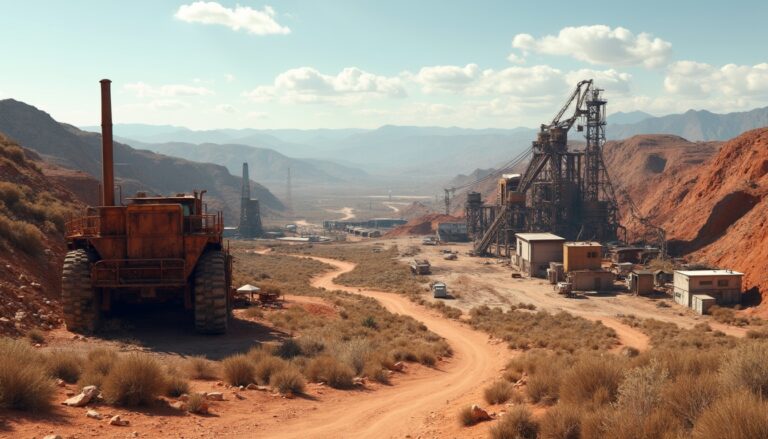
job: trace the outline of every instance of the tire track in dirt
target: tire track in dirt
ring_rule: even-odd
[[[312,285],[330,290],[339,290],[374,298],[391,312],[410,316],[422,322],[432,331],[445,338],[453,349],[453,357],[441,363],[436,371],[411,379],[399,386],[378,390],[332,407],[323,407],[308,415],[284,423],[268,433],[271,437],[294,438],[360,438],[418,437],[421,433],[437,437],[468,437],[466,430],[462,431],[456,420],[456,414],[461,407],[472,402],[480,402],[482,389],[499,376],[510,355],[504,344],[489,344],[489,337],[461,323],[449,320],[396,294],[366,289],[351,288],[334,283],[335,278],[356,268],[353,263],[318,257],[312,258],[336,268],[312,279]],[[484,437],[486,432],[484,427],[481,432],[476,429],[470,433]]]

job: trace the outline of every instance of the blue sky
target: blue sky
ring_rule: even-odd
[[[535,126],[551,118],[577,79],[593,76],[609,98],[609,112],[640,110],[659,115],[694,108],[720,112],[744,110],[768,104],[768,28],[764,23],[768,2],[744,1],[547,2],[479,1],[246,1],[195,2],[191,1],[0,1],[0,45],[4,61],[0,73],[0,98],[16,98],[50,112],[56,119],[79,125],[98,124],[98,79],[112,78],[115,122],[183,125],[193,128],[307,128],[376,127],[386,124],[498,127]]]

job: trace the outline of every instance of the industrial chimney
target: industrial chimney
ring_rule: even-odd
[[[102,138],[102,191],[103,195],[102,206],[114,206],[114,171],[113,148],[113,133],[111,107],[111,94],[110,89],[111,81],[103,78],[100,82],[101,86]]]

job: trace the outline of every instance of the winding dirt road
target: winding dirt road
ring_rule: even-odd
[[[510,355],[504,344],[490,344],[488,336],[455,321],[450,321],[396,294],[364,289],[351,288],[334,283],[334,278],[355,268],[354,263],[316,257],[315,259],[337,268],[313,279],[312,285],[332,290],[341,290],[374,298],[391,312],[408,315],[424,323],[428,328],[446,339],[454,351],[453,357],[441,364],[438,370],[410,379],[401,386],[381,389],[372,394],[362,394],[350,404],[342,404],[335,407],[325,407],[311,414],[286,422],[270,432],[270,436],[289,438],[383,438],[427,435],[431,437],[485,437],[487,426],[469,430],[459,428],[456,413],[464,405],[482,401],[482,389],[499,376]]]

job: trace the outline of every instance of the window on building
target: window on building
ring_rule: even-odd
[[[718,287],[726,287],[730,284],[729,283],[728,279],[719,279],[717,282]]]
[[[698,284],[701,286],[712,286],[713,284],[714,283],[710,280],[703,280]]]
[[[598,256],[597,252],[591,251],[589,252],[587,252],[587,258],[597,258]]]

